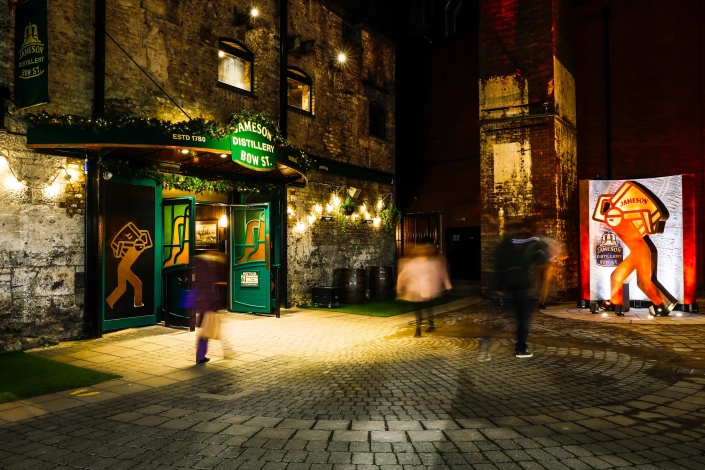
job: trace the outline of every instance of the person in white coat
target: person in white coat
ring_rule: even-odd
[[[416,315],[416,326],[415,337],[420,337],[423,311],[427,311],[429,326],[427,332],[435,330],[432,302],[446,291],[452,288],[444,258],[438,255],[437,249],[430,238],[425,237],[411,259],[403,259],[399,262],[397,286],[398,299],[407,301],[414,302]]]

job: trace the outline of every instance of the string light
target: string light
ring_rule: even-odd
[[[322,212],[322,206],[318,203],[317,202],[314,208],[314,209],[316,213],[321,214]]]

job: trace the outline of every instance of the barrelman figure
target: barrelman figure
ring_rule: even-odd
[[[620,263],[611,275],[611,302],[617,315],[623,315],[623,283],[636,269],[637,285],[653,303],[652,314],[667,316],[676,305],[674,297],[666,291],[656,278],[656,258],[657,250],[648,235],[663,233],[666,221],[669,217],[669,212],[657,196],[639,183],[627,181],[613,194],[601,195],[596,206],[593,219],[607,224],[630,250],[630,254]]]

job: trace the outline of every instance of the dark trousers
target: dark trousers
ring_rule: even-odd
[[[434,326],[434,319],[433,312],[432,301],[425,301],[421,302],[414,302],[416,318],[416,324],[417,328],[421,327],[423,315],[423,311],[426,310],[428,316],[429,326]]]
[[[530,290],[528,289],[510,291],[512,308],[514,309],[516,315],[517,329],[517,335],[515,347],[515,352],[523,352],[527,351],[527,346],[526,342],[528,337],[530,326],[533,304],[529,294]]]

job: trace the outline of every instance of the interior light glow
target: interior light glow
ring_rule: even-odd
[[[224,228],[226,228],[228,225],[228,219],[226,215],[227,214],[222,214],[220,218],[219,219],[219,227]]]
[[[682,317],[682,313],[681,312],[677,312],[676,315],[678,317]]]

